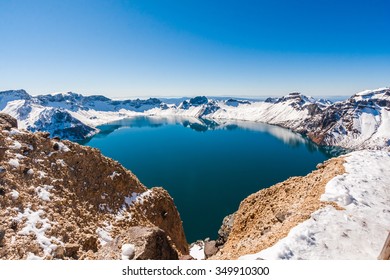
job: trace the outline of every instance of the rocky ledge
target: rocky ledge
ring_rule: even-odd
[[[387,174],[390,174],[390,153],[386,151],[357,151],[340,157],[331,159],[317,166],[317,170],[303,177],[294,177],[251,195],[242,201],[234,216],[229,216],[225,219],[217,240],[220,250],[210,258],[215,259],[369,259],[390,259],[389,243],[390,219],[390,180]]]
[[[0,114],[0,259],[177,259],[182,255],[188,254],[188,247],[179,214],[169,194],[163,189],[159,187],[148,189],[140,182],[134,174],[124,168],[117,162],[104,156],[96,149],[79,145],[69,141],[62,141],[58,138],[50,139],[48,133],[34,133],[18,130],[16,120],[8,115]]]

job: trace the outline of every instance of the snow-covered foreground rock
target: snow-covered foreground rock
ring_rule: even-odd
[[[188,246],[178,211],[167,191],[161,188],[147,189],[134,174],[124,168],[117,162],[105,157],[96,149],[80,145],[66,140],[50,139],[47,132],[33,133],[16,129],[16,120],[0,112],[0,259],[177,259],[180,255],[188,253]]]
[[[72,92],[50,95],[30,96],[23,90],[0,92],[0,110],[18,119],[20,128],[24,128],[32,131],[48,131],[53,136],[59,136],[64,139],[77,140],[84,139],[98,132],[97,126],[106,123],[139,115],[156,116],[175,116],[199,118],[217,120],[237,120],[261,122],[284,127],[307,136],[316,143],[321,145],[338,146],[353,149],[387,149],[390,144],[390,88],[385,88],[376,90],[361,92],[344,101],[333,103],[327,100],[315,99],[295,92],[280,98],[269,98],[264,101],[248,101],[232,99],[222,100],[215,100],[200,96],[183,101],[179,104],[171,103],[165,103],[153,97],[146,100],[112,100],[103,96],[83,96]]]
[[[390,162],[390,153],[385,151],[370,151],[366,150],[353,152],[330,160],[320,165],[318,170],[304,177],[295,177],[250,196],[242,202],[239,209],[235,214],[232,230],[224,247],[216,258],[268,259],[377,259],[383,247],[390,230]]]
[[[390,176],[390,154],[386,152],[361,151],[351,153],[345,157],[345,173],[334,178],[326,185],[325,193],[321,197],[321,201],[334,201],[344,210],[338,210],[331,206],[327,206],[314,212],[308,220],[291,229],[287,237],[280,240],[274,245],[256,254],[243,256],[242,259],[254,259],[258,258],[267,259],[376,259],[379,255],[390,230]]]

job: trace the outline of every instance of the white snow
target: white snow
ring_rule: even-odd
[[[128,110],[122,109],[118,111],[101,111],[93,109],[87,110],[81,110],[81,109],[75,112],[71,111],[69,113],[74,117],[82,122],[87,125],[95,127],[101,125],[112,122],[139,115],[141,115],[141,113]]]
[[[65,99],[46,101],[45,106],[41,105],[37,98],[26,101],[22,99],[26,95],[16,92],[8,93],[1,101],[3,111],[18,119],[19,127],[26,129],[42,129],[39,123],[46,121],[51,111],[61,109],[68,113],[74,118],[92,129],[100,125],[140,115],[163,117],[188,117],[195,118],[200,117],[215,120],[238,120],[260,122],[281,126],[300,131],[305,121],[310,117],[306,105],[316,104],[323,108],[330,104],[302,95],[289,95],[279,99],[274,98],[274,102],[256,102],[246,103],[219,101],[209,99],[207,104],[194,105],[189,103],[185,106],[174,104],[165,104],[161,106],[157,104],[142,104],[138,107],[134,107],[129,103],[113,104],[111,100],[106,101],[99,99],[89,100],[87,104],[80,101],[85,97],[72,93],[56,95]],[[374,106],[371,111],[363,112],[363,114],[352,116],[353,128],[346,133],[344,124],[340,122],[327,135],[324,140],[327,145],[335,145],[353,149],[381,149],[389,146],[390,132],[389,112],[382,106]],[[387,88],[363,91],[354,95],[351,100],[361,101],[372,98],[390,101]],[[98,132],[98,128],[89,132],[89,137]],[[56,127],[55,130],[61,130],[61,127]],[[65,147],[63,151],[68,151]]]
[[[19,130],[15,128],[11,128],[10,132],[9,130],[9,135],[13,135],[11,136],[15,135],[19,135],[23,133]]]
[[[65,152],[69,152],[70,150],[68,146],[61,142],[57,142],[57,143],[59,147],[59,151]]]
[[[18,168],[20,165],[18,159],[10,159],[8,163],[9,165],[15,168]]]
[[[109,242],[113,240],[109,233],[109,232],[111,229],[111,227],[109,226],[105,226],[105,228],[102,228],[98,227],[96,231],[96,232],[98,235],[98,240],[99,240],[101,245],[103,246]]]
[[[26,157],[18,153],[15,153],[14,156],[18,159],[22,159],[26,158]]]
[[[143,204],[145,199],[151,196],[152,196],[152,191],[150,190],[148,190],[138,195],[136,199],[136,203]]]
[[[132,206],[139,194],[135,192],[134,192],[130,195],[132,196],[126,196],[124,199],[124,203],[128,205],[128,206]]]
[[[15,140],[12,145],[9,146],[10,149],[20,149],[22,146],[20,142]]]
[[[13,200],[17,200],[19,197],[19,192],[15,191],[17,190],[12,190],[11,193],[11,197]]]
[[[112,179],[110,180],[115,180],[113,179],[117,176],[120,176],[121,174],[115,171],[110,175],[108,177]]]
[[[127,260],[134,257],[135,251],[135,246],[132,244],[123,244],[121,248],[122,254],[122,260]]]
[[[56,162],[57,165],[61,165],[62,167],[66,167],[67,166],[64,160],[62,159],[57,159]]]
[[[384,88],[380,88],[372,90],[366,90],[359,92],[354,95],[358,96],[366,96],[370,94],[378,94],[382,93],[390,88],[382,87]]]
[[[39,171],[37,172],[38,174],[38,178],[41,179],[47,177],[47,173],[43,171]]]
[[[37,256],[34,254],[30,252],[28,252],[27,255],[26,260],[42,260],[45,258],[42,258],[38,256]]]
[[[58,246],[52,243],[55,242],[61,244],[63,243],[56,238],[52,236],[48,238],[45,234],[46,230],[51,229],[51,222],[46,218],[40,217],[45,214],[43,210],[33,211],[29,208],[25,208],[23,213],[20,212],[16,218],[13,218],[17,221],[20,222],[24,221],[25,226],[17,233],[20,235],[28,235],[31,233],[35,235],[37,243],[40,245],[44,252],[45,256],[52,253]]]
[[[204,260],[205,258],[204,248],[204,244],[202,240],[201,244],[197,244],[200,242],[195,243],[191,246],[189,254],[195,259],[198,260]]]
[[[345,156],[346,163],[344,165],[347,173],[335,177],[327,183],[325,193],[321,196],[321,201],[333,201],[346,210],[336,210],[333,206],[328,206],[312,213],[311,218],[293,228],[286,237],[278,241],[275,245],[255,254],[242,256],[241,259],[344,259],[376,259],[380,253],[390,229],[390,153],[383,151],[357,151]]]
[[[54,188],[54,186],[48,185],[42,185],[44,186],[39,186],[36,188],[36,192],[38,196],[41,200],[48,201],[50,201],[50,197],[51,195],[49,191],[50,190]]]
[[[150,197],[148,196],[152,195],[152,191],[150,190],[148,190],[142,193],[138,193],[134,192],[130,195],[132,196],[126,196],[124,200],[125,200],[125,205],[126,203],[129,207],[131,206],[135,203],[143,204],[145,198]],[[122,207],[123,209],[123,206]]]

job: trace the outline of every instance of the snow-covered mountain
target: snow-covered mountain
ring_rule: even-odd
[[[155,98],[144,100],[112,100],[103,96],[84,96],[73,92],[44,95],[34,97],[29,95],[23,90],[0,92],[0,110],[18,119],[20,127],[33,131],[42,130],[50,131],[51,135],[73,140],[86,138],[98,132],[97,126],[106,123],[138,115],[159,116],[179,116],[218,120],[239,120],[261,122],[284,127],[307,136],[319,145],[339,146],[354,149],[380,149],[390,147],[390,87],[376,90],[359,92],[347,100],[334,103],[327,100],[310,98],[299,93],[293,93],[280,98],[269,98],[264,101],[247,101],[228,98],[224,100],[216,100],[201,96],[187,99],[178,104],[169,104]]]
[[[296,130],[307,135],[315,142],[324,145],[334,145],[356,149],[381,149],[390,145],[390,88],[383,88],[372,91],[364,91],[354,95],[346,101],[338,102],[330,105],[319,113],[312,116],[310,122]]]

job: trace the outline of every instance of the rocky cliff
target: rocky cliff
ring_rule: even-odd
[[[246,254],[254,253],[271,246],[278,240],[287,235],[290,230],[299,223],[309,218],[311,213],[327,204],[329,202],[320,202],[320,196],[325,192],[325,185],[334,177],[340,174],[344,173],[343,160],[335,158],[328,161],[321,165],[319,169],[304,177],[294,177],[251,195],[242,201],[238,210],[234,215],[234,221],[231,227],[228,238],[222,235],[227,241],[216,257],[220,259],[234,259]]]
[[[384,245],[390,229],[390,180],[387,175],[390,171],[390,153],[386,151],[359,151],[332,159],[318,165],[318,169],[303,177],[294,177],[251,195],[242,201],[233,218],[227,217],[220,232],[220,243],[226,242],[213,259],[234,259],[238,258],[249,259],[377,259]]]
[[[0,114],[0,259],[7,259],[138,259],[176,259],[181,255],[188,253],[188,247],[179,214],[169,194],[162,188],[147,189],[131,172],[122,167],[119,163],[101,155],[97,149],[82,146],[72,142],[49,138],[49,133],[34,133],[18,130],[16,120],[6,114]]]

